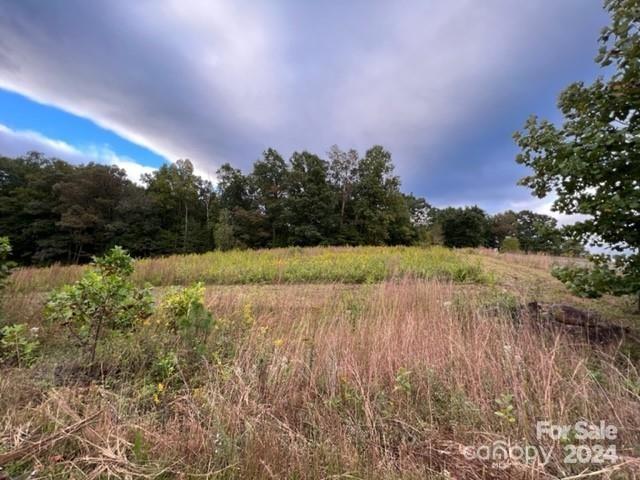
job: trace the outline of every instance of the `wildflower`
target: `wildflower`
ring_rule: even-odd
[[[279,347],[283,345],[284,343],[284,339],[280,338],[273,340],[273,344],[275,347]]]
[[[255,319],[253,315],[252,307],[251,303],[248,303],[244,305],[243,310],[243,314],[244,320],[246,324],[251,325],[254,323]]]

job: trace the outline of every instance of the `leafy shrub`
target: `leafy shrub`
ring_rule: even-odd
[[[413,389],[411,382],[411,376],[412,372],[403,367],[401,367],[396,374],[394,391],[401,391],[407,394],[411,393]]]
[[[149,290],[135,287],[130,280],[133,269],[133,260],[124,249],[116,246],[101,258],[94,258],[93,267],[86,271],[81,279],[74,284],[64,286],[50,295],[45,310],[45,316],[49,321],[58,322],[68,327],[70,333],[90,353],[91,363],[95,361],[97,345],[105,332],[111,330],[124,331],[132,329],[139,321],[151,315],[153,304]]]
[[[609,269],[594,269],[583,267],[555,267],[552,271],[553,276],[561,281],[575,294],[582,297],[591,298],[597,298],[601,296],[604,289],[615,276]]]
[[[40,345],[36,335],[35,330],[29,330],[27,324],[18,324],[8,325],[0,329],[0,358],[5,362],[15,362],[18,367],[30,366],[35,359]]]
[[[508,236],[504,238],[500,247],[500,251],[504,253],[509,253],[520,252],[521,249],[519,240],[515,237]]]
[[[152,373],[153,377],[160,381],[164,381],[170,377],[175,373],[178,363],[178,359],[174,351],[169,352],[165,353],[156,360],[152,367]]]
[[[201,346],[205,344],[213,323],[212,315],[207,311],[204,302],[204,287],[203,283],[199,282],[189,287],[174,288],[167,293],[164,297],[161,304],[160,309],[166,325],[172,330],[179,333],[192,347]]]
[[[612,262],[607,255],[591,255],[592,266],[586,267],[571,266],[563,267],[556,266],[552,271],[553,276],[562,281],[575,295],[591,298],[597,298],[604,294],[619,295],[635,295],[638,302],[638,308],[640,312],[640,272],[640,260],[638,266],[634,262],[638,257],[626,257],[622,256],[614,257]]]
[[[493,413],[500,418],[511,424],[516,422],[515,412],[515,408],[513,404],[514,396],[511,394],[503,394],[498,398],[494,400],[498,406],[500,408]]]

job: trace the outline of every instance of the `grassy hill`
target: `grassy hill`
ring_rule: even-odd
[[[18,269],[5,290],[2,324],[25,323],[41,344],[30,367],[6,363],[0,371],[0,464],[5,458],[5,473],[11,477],[37,469],[39,477],[76,478],[283,478],[571,478],[628,478],[640,464],[640,355],[636,344],[626,339],[595,344],[574,332],[540,327],[527,313],[528,302],[562,303],[598,313],[617,324],[635,328],[640,322],[630,300],[610,298],[591,300],[574,297],[548,273],[552,265],[574,260],[533,255],[499,254],[493,251],[406,247],[276,249],[180,256],[138,261],[133,277],[137,284],[151,283],[157,302],[175,286],[205,282],[204,303],[213,316],[212,330],[195,344],[182,341],[157,313],[127,333],[113,333],[99,345],[97,365],[88,365],[64,325],[43,323],[42,309],[50,289],[79,279],[83,268],[57,266],[44,269]],[[617,426],[617,464],[565,464],[563,449],[576,439],[536,438],[536,422],[542,420],[569,426],[580,420]],[[554,449],[546,464],[513,460],[500,468],[467,452],[497,442]]]

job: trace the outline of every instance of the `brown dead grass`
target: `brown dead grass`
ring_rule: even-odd
[[[244,335],[232,338],[236,352],[223,362],[216,358],[213,343],[195,367],[185,365],[165,382],[158,403],[151,402],[147,390],[157,385],[143,375],[120,376],[114,381],[99,376],[94,382],[62,386],[53,377],[51,363],[66,361],[56,354],[30,369],[5,369],[0,378],[0,453],[33,446],[12,469],[26,468],[61,478],[429,478],[552,478],[589,473],[564,464],[558,453],[547,467],[511,463],[505,471],[464,457],[461,447],[482,445],[498,440],[537,445],[534,428],[538,419],[567,425],[583,419],[597,423],[602,420],[617,426],[620,432],[616,445],[625,462],[622,468],[632,479],[640,442],[640,398],[634,387],[640,379],[636,365],[620,361],[615,344],[601,349],[561,335],[548,334],[514,322],[500,303],[488,309],[480,291],[461,299],[459,286],[444,282],[401,279],[376,285],[323,285],[208,287],[205,302],[221,324],[247,323]],[[145,352],[131,353],[163,332],[144,326],[109,360],[124,365],[138,361]],[[496,397],[513,394],[513,423],[496,416]],[[85,418],[92,421],[55,442],[46,441],[64,428],[71,428]],[[604,471],[591,478],[611,478],[613,466]]]

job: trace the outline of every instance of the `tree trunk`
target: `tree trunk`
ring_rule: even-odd
[[[94,337],[91,353],[91,365],[93,365],[95,360],[97,348],[97,345],[99,340],[102,327],[103,319],[103,315],[100,315],[99,319],[98,317],[98,322],[96,326],[96,331]]]

